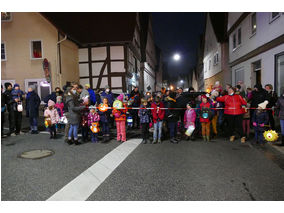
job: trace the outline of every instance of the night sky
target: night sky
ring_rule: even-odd
[[[190,70],[196,65],[196,58],[199,39],[200,34],[204,33],[205,21],[205,13],[197,13],[190,12],[186,13],[152,13],[153,21],[153,27],[154,39],[156,44],[162,51],[164,57],[163,61],[168,62],[168,72],[170,77],[175,78],[181,75],[189,74]],[[172,60],[172,55],[176,52],[180,54],[182,58],[177,62]]]

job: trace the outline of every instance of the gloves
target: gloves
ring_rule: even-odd
[[[253,122],[253,126],[256,127],[257,126],[256,122]]]
[[[264,127],[264,123],[263,123],[259,125],[261,126],[259,127]]]

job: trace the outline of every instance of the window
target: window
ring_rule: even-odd
[[[237,48],[236,47],[236,34],[233,34],[233,49]]]
[[[242,44],[241,43],[241,28],[239,28],[238,31],[238,45]]]
[[[270,23],[277,19],[280,15],[280,13],[278,12],[272,12],[270,16]]]
[[[4,22],[8,22],[12,20],[12,16],[11,12],[1,12],[1,21]]]
[[[280,95],[284,88],[284,52],[281,53],[275,56],[275,70],[275,90],[277,91],[278,95]]]
[[[5,43],[1,43],[1,61],[6,61],[7,60],[6,53],[6,47]]]
[[[256,13],[253,13],[251,17],[251,33],[254,34],[256,33],[256,27],[257,29],[256,20]]]
[[[219,56],[218,51],[216,54],[215,52],[214,59],[214,65],[217,65],[219,62]]]
[[[42,42],[39,40],[33,40],[35,41],[31,41],[31,58],[34,59],[40,59],[44,58],[42,56]]]
[[[242,67],[235,70],[235,85],[237,85],[238,81],[243,81],[244,83],[244,68]]]
[[[211,68],[211,60],[209,60],[208,68],[209,72]]]

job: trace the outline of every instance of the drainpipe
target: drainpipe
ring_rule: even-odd
[[[56,73],[58,77],[59,75],[59,83],[58,81],[60,88],[62,88],[62,84],[61,79],[62,78],[61,73],[61,58],[60,43],[61,43],[66,40],[67,40],[67,35],[65,35],[65,37],[61,40],[56,43],[57,47],[57,59],[58,63],[56,65],[57,72]],[[58,69],[58,64],[59,66],[59,72]],[[59,39],[59,35],[58,33],[58,37]]]

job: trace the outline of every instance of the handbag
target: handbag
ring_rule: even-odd
[[[22,112],[23,110],[23,106],[21,102],[18,102],[17,105],[17,110],[18,112]]]

